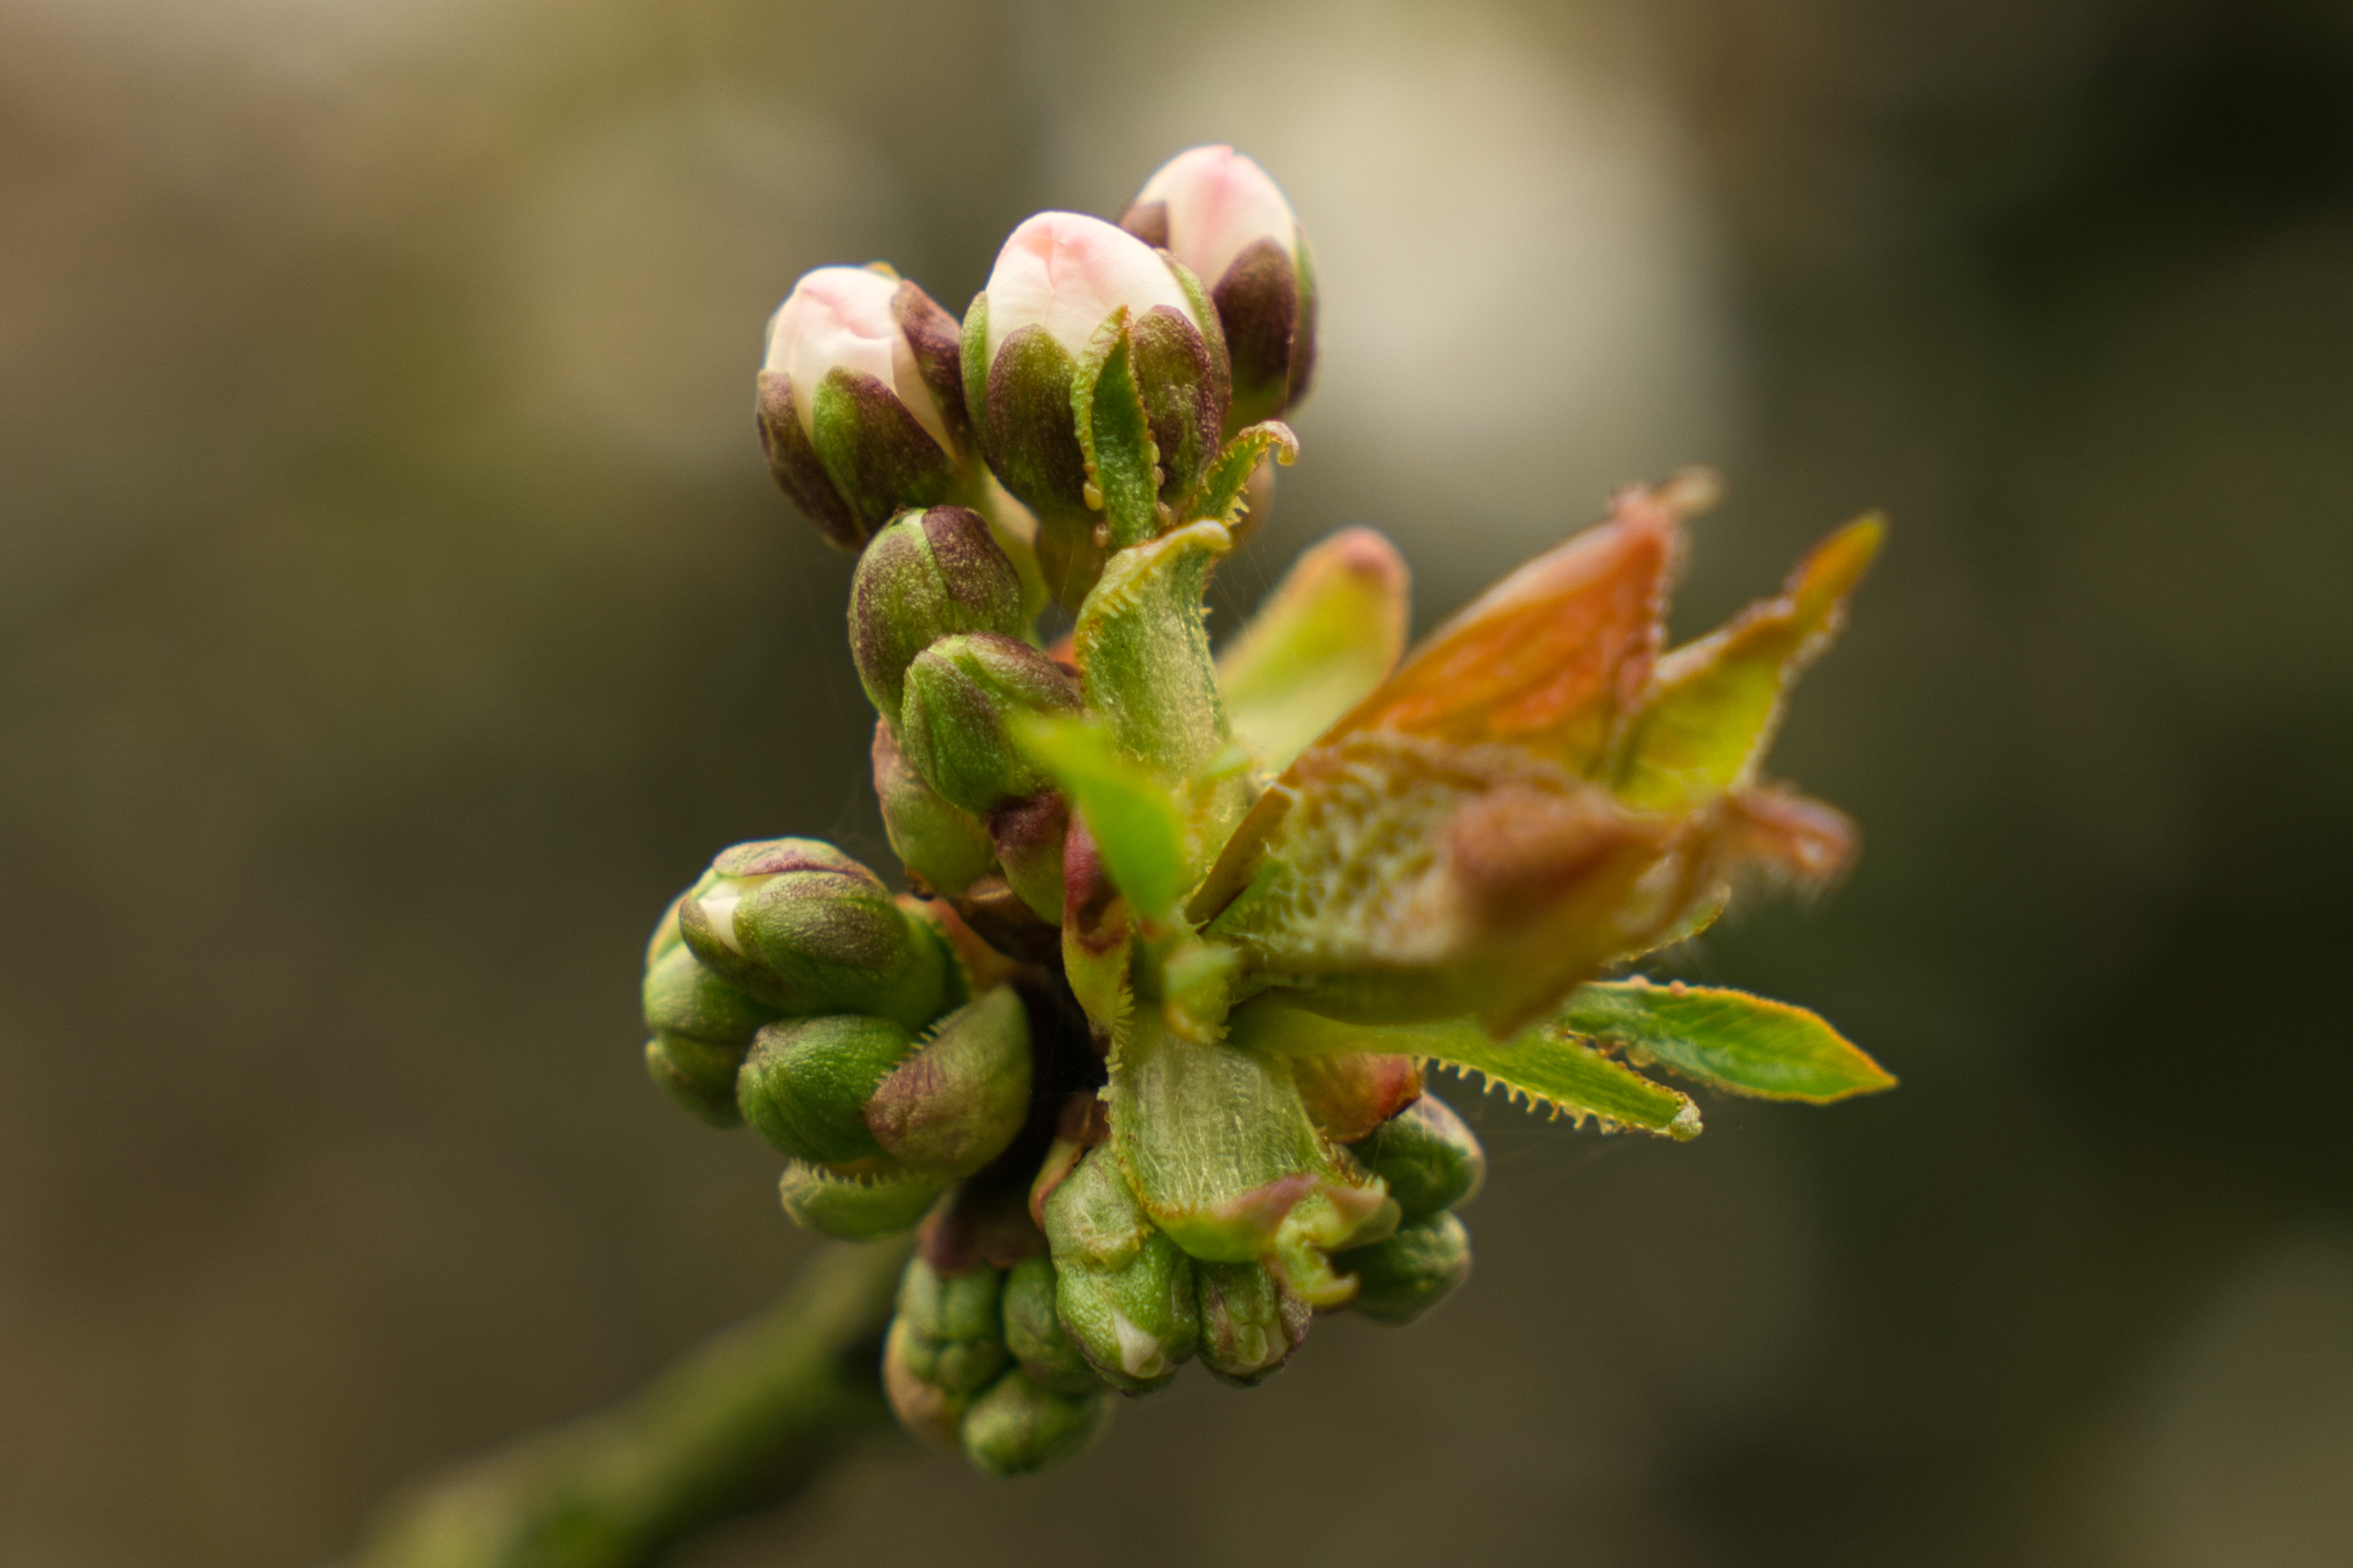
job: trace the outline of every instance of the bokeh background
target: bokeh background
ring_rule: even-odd
[[[1232,140],[1282,180],[1316,238],[1327,289],[1324,372],[1271,528],[1227,574],[1228,623],[1301,545],[1347,521],[1387,529],[1418,563],[1423,623],[1598,510],[1609,485],[1705,458],[1731,475],[1730,504],[1702,522],[1679,625],[1709,625],[1839,521],[1882,506],[1896,531],[1843,646],[1808,679],[1776,764],[1865,825],[1859,872],[1820,908],[1760,908],[1711,936],[1690,972],[1815,1004],[1904,1076],[1900,1093],[1825,1113],[1715,1100],[1692,1147],[1580,1136],[1459,1089],[1495,1156],[1472,1288],[1409,1332],[1326,1322],[1284,1376],[1246,1395],[1188,1378],[1056,1477],[1012,1486],[885,1444],[793,1510],[708,1538],[684,1563],[1562,1563],[2319,1568],[2353,1560],[2353,1047],[2342,1001],[2353,724],[2353,13],[2325,0],[1275,1],[1147,6],[1107,0],[0,0],[0,1566],[290,1568],[341,1552],[387,1488],[518,1431],[599,1406],[786,1283],[806,1245],[775,1211],[769,1156],[680,1117],[642,1079],[633,1003],[639,942],[662,900],[727,842],[801,831],[881,855],[840,616],[848,569],[769,488],[748,417],[762,319],[806,268],[884,255],[955,308],[1019,216],[1050,205],[1108,213],[1173,149]]]

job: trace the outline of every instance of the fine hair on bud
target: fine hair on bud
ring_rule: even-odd
[[[902,513],[875,535],[861,556],[852,582],[849,613],[850,642],[860,680],[880,714],[895,723],[902,707],[905,669],[916,656],[943,637],[978,631],[1018,637],[1026,626],[1020,577],[979,514],[963,507],[943,506]]]
[[[916,1047],[909,1031],[890,1020],[854,1015],[837,1015],[783,1022],[765,1027],[756,1037],[738,1076],[737,1098],[744,1118],[767,1143],[786,1155],[820,1164],[842,1164],[879,1157],[882,1152],[866,1121],[865,1109],[879,1085]]]

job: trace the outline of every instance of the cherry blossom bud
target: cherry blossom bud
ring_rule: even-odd
[[[1284,1292],[1267,1268],[1258,1263],[1195,1263],[1200,1315],[1200,1353],[1204,1365],[1221,1381],[1245,1386],[1257,1384],[1279,1370],[1305,1337],[1313,1319],[1312,1308]]]
[[[878,1159],[883,1152],[864,1114],[878,1088],[916,1048],[909,1031],[885,1019],[846,1014],[789,1021],[767,1026],[756,1037],[738,1077],[737,1097],[745,1118],[766,1142],[786,1155],[817,1163],[837,1165]]]
[[[1279,188],[1254,161],[1225,145],[1197,147],[1176,156],[1151,176],[1120,219],[1122,226],[1148,244],[1166,249],[1197,276],[1210,293],[1227,342],[1231,365],[1232,401],[1227,418],[1228,432],[1281,415],[1307,394],[1314,360],[1316,298],[1314,269],[1303,232]]]
[[[1001,1479],[1033,1474],[1077,1456],[1099,1435],[1110,1414],[1111,1392],[1100,1384],[1070,1396],[1043,1387],[1018,1368],[1008,1372],[971,1404],[961,1423],[962,1444],[967,1456],[983,1472]]]
[[[851,588],[849,627],[853,656],[864,688],[880,713],[894,723],[902,708],[904,670],[916,656],[944,637],[983,631],[1018,637],[1026,624],[1019,576],[979,514],[962,507],[944,506],[900,515],[872,539],[860,561]]]
[[[1356,1158],[1383,1179],[1407,1215],[1414,1216],[1453,1208],[1474,1197],[1484,1178],[1486,1158],[1475,1136],[1452,1109],[1435,1098],[1425,1095],[1353,1146]]]
[[[1333,1265],[1357,1276],[1358,1289],[1352,1308],[1371,1321],[1399,1327],[1420,1317],[1469,1278],[1472,1260],[1467,1229],[1451,1212],[1407,1219],[1389,1237],[1378,1243],[1334,1255]]]
[[[1199,1317],[1193,1261],[1147,1218],[1109,1149],[1096,1149],[1083,1158],[1043,1203],[1046,1232],[1058,1274],[1058,1311],[1063,1325],[1098,1373],[1113,1386],[1135,1394],[1163,1387],[1198,1344]]]
[[[1139,500],[1145,509],[1183,494],[1218,449],[1230,390],[1222,333],[1209,297],[1190,273],[1114,226],[1081,215],[1045,212],[1026,221],[1011,234],[965,325],[965,393],[987,461],[1004,485],[1038,515],[1043,530],[1038,547],[1050,586],[1073,608],[1101,566],[1093,529],[1109,503],[1105,489],[1135,466],[1155,475]],[[1097,408],[1097,381],[1124,338],[1124,406],[1142,415],[1132,450],[1109,451],[1120,410]]]
[[[1077,677],[1065,667],[1014,637],[982,632],[940,639],[907,667],[899,735],[907,760],[944,797],[967,811],[983,815],[1045,790],[1050,782],[1023,752],[1010,726],[1014,716],[1027,713],[1075,711],[1081,700]]]
[[[816,840],[784,839],[737,846],[724,852],[678,906],[681,934],[695,956],[728,984],[783,1014],[863,1013],[891,1019],[911,1029],[922,1026],[955,1001],[958,988],[944,942],[928,922],[901,908],[873,873],[831,847]]]
[[[964,403],[957,322],[914,285],[881,269],[830,266],[807,274],[770,321],[765,361],[758,377],[758,422],[772,473],[783,489],[836,544],[855,551],[896,511],[952,500],[968,489],[970,433]]]

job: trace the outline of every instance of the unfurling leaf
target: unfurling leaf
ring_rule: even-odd
[[[1884,531],[1881,521],[1869,517],[1836,532],[1809,553],[1788,577],[1782,595],[1752,605],[1727,626],[1659,659],[1649,694],[1634,721],[1614,787],[1630,806],[1654,810],[1684,809],[1748,783],[1776,725],[1788,686],[1839,630],[1848,597],[1869,566]]]
[[[1150,918],[1162,918],[1183,897],[1190,883],[1184,816],[1166,782],[1118,750],[1103,726],[1080,720],[1039,716],[1021,724],[1018,736],[1028,753],[1076,805],[1092,837],[1110,878],[1132,906]]]
[[[1326,729],[1369,696],[1389,674],[1403,651],[1408,626],[1409,574],[1395,546],[1369,528],[1345,529],[1303,554],[1218,660],[1218,679],[1236,735],[1265,768],[1280,773]]]
[[[1737,1093],[1762,1098],[1822,1103],[1893,1088],[1896,1079],[1817,1015],[1803,1008],[1733,990],[1633,981],[1591,984],[1573,994],[1556,1026],[1568,1033],[1616,1044],[1694,1079]]]

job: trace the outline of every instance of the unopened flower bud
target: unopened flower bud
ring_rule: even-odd
[[[761,1030],[737,1078],[737,1097],[744,1117],[766,1142],[787,1156],[835,1166],[873,1159],[884,1153],[866,1121],[866,1108],[880,1085],[916,1047],[907,1030],[890,1020],[856,1015],[836,1015],[781,1022]]]
[[[1484,1180],[1485,1158],[1478,1139],[1452,1109],[1433,1096],[1424,1096],[1353,1146],[1352,1152],[1363,1163],[1383,1178],[1407,1216],[1427,1215],[1455,1208],[1474,1196]]]
[[[1198,280],[1134,237],[1101,220],[1067,213],[1044,213],[1025,221],[1006,242],[986,289],[965,323],[966,394],[988,462],[1007,489],[1036,512],[1044,530],[1039,547],[1047,575],[1066,605],[1075,605],[1101,563],[1082,566],[1104,496],[1089,469],[1073,401],[1084,362],[1101,347],[1096,335],[1124,310],[1135,395],[1140,397],[1161,499],[1179,496],[1217,450],[1229,401],[1228,367],[1215,310]]]
[[[905,668],[918,654],[942,637],[973,631],[1018,637],[1025,623],[1021,580],[979,514],[962,507],[938,506],[925,511],[902,513],[873,537],[859,562],[850,590],[849,627],[852,651],[861,682],[879,712],[894,723],[901,710]]]
[[[1196,1349],[1200,1326],[1192,1260],[1148,1220],[1107,1148],[1092,1151],[1046,1199],[1045,1227],[1058,1275],[1057,1305],[1061,1322],[1101,1377],[1124,1392],[1139,1394],[1164,1386]]]
[[[1047,1391],[1069,1396],[1100,1388],[1101,1383],[1060,1318],[1057,1304],[1057,1270],[1050,1258],[1031,1257],[1015,1264],[1007,1273],[1002,1289],[1003,1331],[1007,1348],[1033,1383]]]
[[[1467,1230],[1455,1215],[1443,1212],[1406,1219],[1388,1239],[1333,1256],[1334,1266],[1357,1276],[1358,1290],[1351,1304],[1366,1319],[1387,1325],[1401,1326],[1420,1317],[1469,1278],[1472,1260]]]
[[[959,1444],[963,1419],[971,1401],[970,1394],[953,1393],[923,1379],[914,1371],[912,1358],[916,1339],[903,1315],[893,1318],[885,1339],[881,1379],[887,1400],[902,1426],[916,1436],[940,1447],[953,1448]]]
[[[781,487],[835,543],[854,551],[895,511],[950,500],[968,487],[970,434],[962,389],[959,325],[916,286],[877,269],[831,266],[805,275],[770,321],[766,359],[758,378],[758,422],[773,474]]]
[[[1060,1464],[1082,1452],[1102,1430],[1110,1414],[1110,1392],[1098,1384],[1071,1395],[1046,1389],[1018,1368],[1008,1372],[970,1405],[960,1425],[965,1453],[983,1472],[1000,1479],[1032,1474]]]
[[[898,1318],[907,1328],[906,1364],[920,1380],[954,1394],[975,1394],[997,1378],[1008,1359],[1002,1335],[999,1307],[1000,1274],[986,1265],[944,1277],[920,1255],[908,1263],[897,1300]]]
[[[975,816],[949,802],[929,784],[906,760],[889,721],[878,719],[871,752],[873,780],[889,842],[911,876],[934,892],[955,899],[993,869],[997,857],[987,831]]]
[[[883,1078],[864,1105],[864,1123],[885,1152],[910,1167],[956,1179],[972,1174],[996,1158],[1019,1131],[1028,1116],[1031,1079],[1030,1034],[1027,1008],[1011,986],[1002,985],[942,1021],[932,1037]]]
[[[1200,1320],[1200,1353],[1204,1365],[1220,1380],[1244,1386],[1254,1384],[1279,1370],[1305,1337],[1314,1317],[1310,1306],[1284,1293],[1269,1271],[1259,1263],[1196,1263]]]
[[[1152,175],[1121,217],[1121,226],[1148,244],[1166,249],[1195,274],[1210,293],[1227,342],[1231,364],[1232,397],[1228,431],[1277,416],[1305,397],[1314,360],[1316,300],[1314,275],[1305,237],[1281,190],[1254,161],[1223,145],[1197,147],[1176,156]]]
[[[902,909],[874,874],[831,847],[815,840],[786,839],[737,846],[723,853],[678,906],[681,933],[696,957],[726,982],[783,1014],[863,1013],[919,1028],[953,998],[956,983],[944,942],[929,923]]]
[[[818,1234],[842,1240],[863,1240],[904,1231],[921,1220],[944,1187],[939,1178],[904,1170],[836,1172],[797,1159],[789,1163],[778,1184],[784,1210],[797,1225]]]
[[[680,1106],[712,1126],[728,1129],[741,1124],[742,1118],[734,1097],[738,1058],[684,1037],[657,1037],[645,1043],[644,1060],[649,1079]]]
[[[1047,789],[1050,782],[1018,746],[1010,725],[1015,715],[1074,711],[1082,705],[1078,679],[1069,668],[1012,637],[980,632],[936,641],[907,667],[900,731],[901,748],[920,774],[954,805],[983,816],[1008,803]]]

